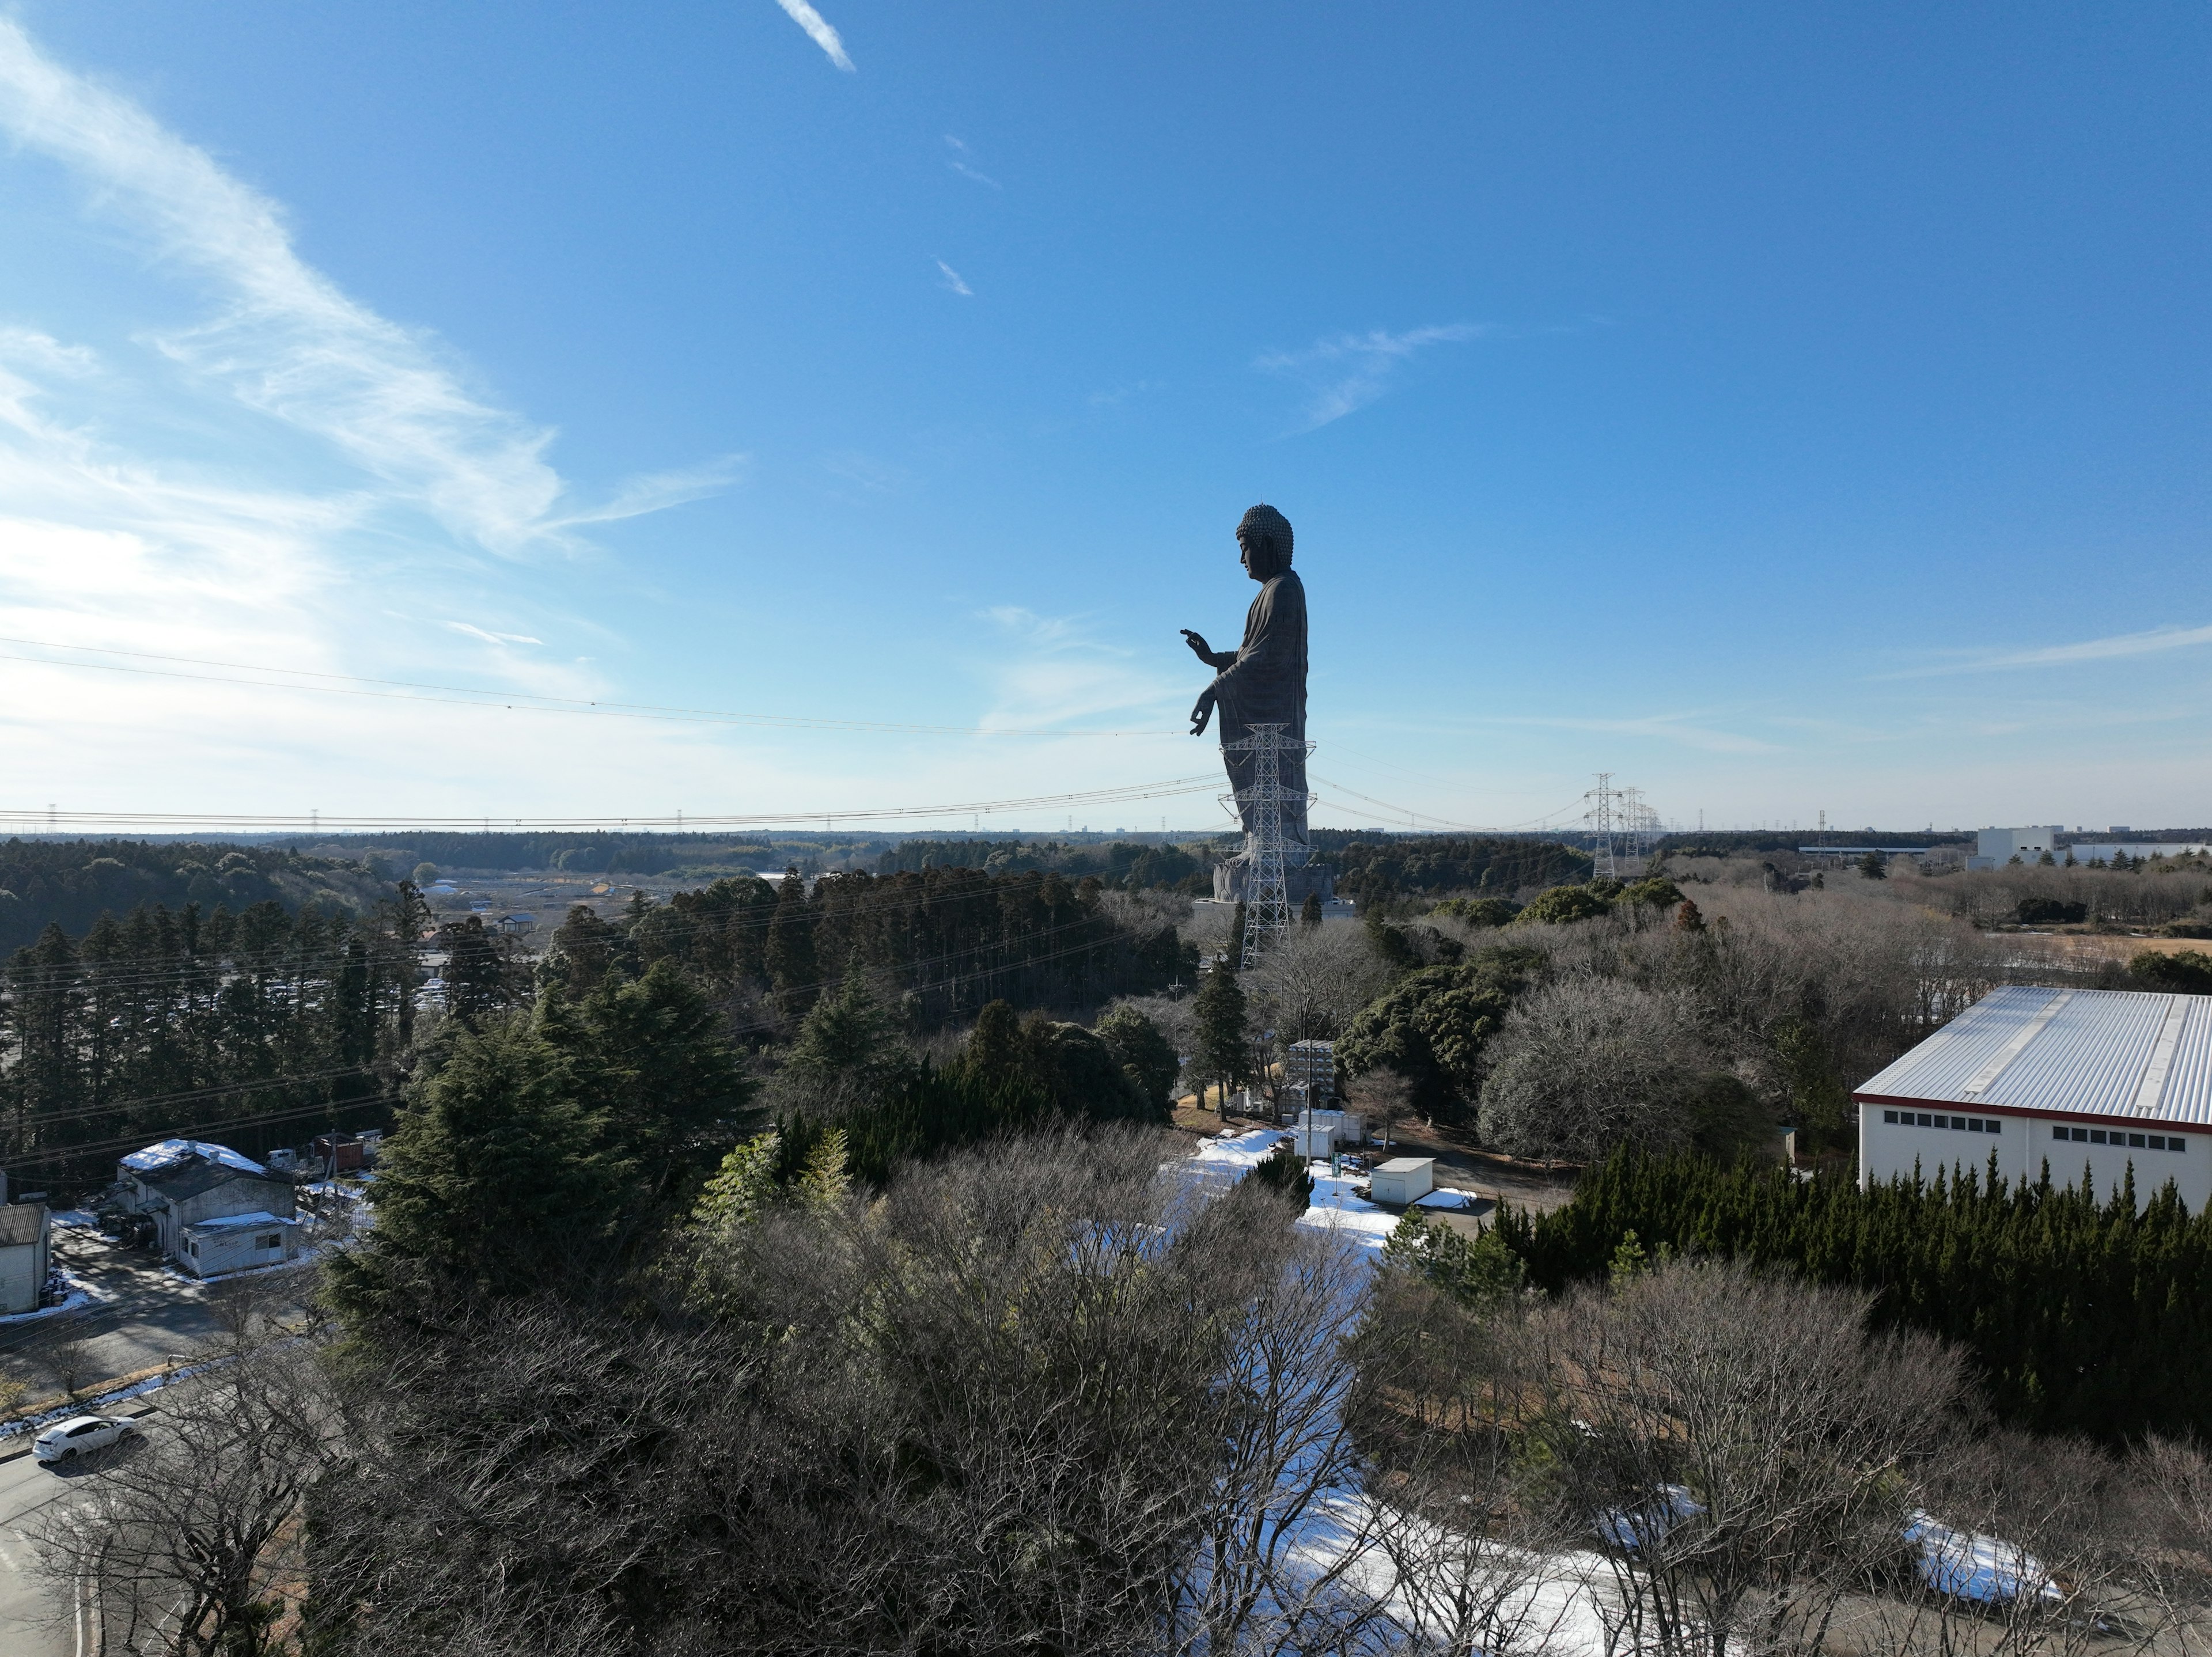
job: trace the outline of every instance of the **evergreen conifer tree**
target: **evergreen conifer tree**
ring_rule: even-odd
[[[778,888],[776,905],[769,924],[764,963],[781,1015],[792,1024],[796,1024],[811,1007],[818,993],[819,972],[816,952],[813,924],[804,880],[795,865],[791,866]]]
[[[1194,1004],[1197,1029],[1197,1064],[1200,1074],[1220,1084],[1224,1105],[1228,1089],[1246,1080],[1250,1068],[1247,1000],[1231,964],[1217,962],[1204,976]]]
[[[392,1291],[417,1292],[425,1284],[449,1278],[492,1294],[523,1294],[542,1287],[563,1269],[601,1259],[634,1195],[634,1168],[611,1147],[604,1114],[592,1108],[574,1058],[519,1016],[461,1032],[441,1065],[416,1089],[383,1152],[373,1200],[376,1221],[368,1247],[334,1260],[335,1291],[350,1311],[401,1310],[386,1298]]]

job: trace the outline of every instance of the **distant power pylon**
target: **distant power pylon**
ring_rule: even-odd
[[[1583,796],[1589,805],[1583,821],[1591,835],[1594,878],[1620,879],[1623,864],[1639,874],[1656,849],[1664,831],[1658,813],[1644,801],[1641,789],[1634,786],[1613,786],[1612,773],[1597,773],[1597,786]]]
[[[1584,818],[1592,834],[1593,878],[1618,878],[1614,858],[1613,836],[1616,826],[1616,794],[1611,785],[1612,773],[1602,772],[1596,774],[1598,786],[1583,797],[1591,803]]]

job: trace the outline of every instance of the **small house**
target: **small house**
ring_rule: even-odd
[[[185,1272],[200,1278],[212,1278],[298,1259],[300,1251],[298,1220],[266,1212],[251,1212],[200,1221],[185,1226],[177,1262]]]
[[[1433,1175],[1435,1158],[1398,1157],[1385,1162],[1374,1169],[1370,1180],[1372,1199],[1376,1203],[1400,1206],[1410,1205],[1435,1189]]]
[[[290,1181],[272,1175],[260,1164],[228,1148],[205,1142],[173,1138],[120,1158],[112,1202],[126,1218],[125,1229],[167,1259],[180,1258],[185,1228],[204,1221],[239,1215],[259,1214],[288,1219],[296,1213],[295,1187]]]
[[[26,1203],[0,1207],[0,1315],[10,1315],[37,1310],[50,1270],[50,1212],[42,1203]]]

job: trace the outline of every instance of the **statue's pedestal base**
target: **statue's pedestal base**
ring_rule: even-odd
[[[1295,911],[1309,895],[1317,895],[1324,904],[1334,900],[1334,870],[1320,863],[1306,863],[1285,867],[1286,900]],[[1245,853],[1218,864],[1212,869],[1214,900],[1227,902],[1248,901],[1252,859]]]

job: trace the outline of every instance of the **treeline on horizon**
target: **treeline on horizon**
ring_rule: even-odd
[[[196,903],[206,913],[222,904],[235,913],[257,902],[275,901],[290,912],[310,901],[327,910],[358,911],[390,895],[391,887],[362,865],[272,847],[218,843],[138,841],[121,839],[62,841],[10,839],[0,844],[0,952],[27,944],[52,924],[76,937],[87,933],[103,913],[125,915],[142,906],[161,905],[174,912]]]
[[[1121,919],[1107,908],[1105,884],[1094,877],[1071,882],[1057,872],[1005,874],[975,868],[937,868],[878,876],[858,870],[816,878],[728,877],[657,905],[635,896],[619,923],[606,920],[575,905],[551,938],[545,973],[566,985],[591,985],[614,966],[635,974],[669,958],[723,1003],[750,1002],[761,1011],[738,1030],[757,1039],[796,1027],[824,990],[857,970],[874,981],[908,1028],[922,1032],[969,1021],[993,1000],[1023,1007],[1091,1007],[1116,996],[1152,994],[1197,979],[1197,957],[1164,917]]]

